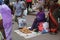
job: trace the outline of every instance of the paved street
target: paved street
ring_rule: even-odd
[[[16,22],[14,22],[13,26],[12,35],[12,39],[15,40],[60,40],[60,33],[59,31],[57,35],[50,35],[49,33],[45,34],[42,34],[36,37],[28,39],[26,39],[20,36],[13,31],[18,29],[18,26]],[[30,15],[29,15],[26,17],[27,21],[27,27],[31,26],[35,17],[36,16]],[[10,0],[11,2],[16,0]],[[32,14],[32,13],[31,12],[31,14]],[[35,13],[34,12],[34,14],[35,14]]]
[[[16,22],[14,22],[13,27],[12,36],[13,40],[60,40],[60,32],[56,35],[50,35],[49,33],[47,34],[42,34],[36,37],[28,39],[25,39],[14,32],[14,30],[18,29],[18,26]],[[35,17],[36,16],[29,15],[26,17],[27,21],[27,26],[31,26]]]

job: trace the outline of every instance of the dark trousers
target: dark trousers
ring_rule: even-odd
[[[19,23],[18,22],[18,19],[16,19],[20,16],[15,16],[15,22]]]
[[[32,2],[27,2],[27,8],[30,8],[28,7],[32,8]]]
[[[32,25],[31,30],[36,29],[38,29],[38,24],[39,26],[40,21],[39,21],[36,19],[35,19]]]

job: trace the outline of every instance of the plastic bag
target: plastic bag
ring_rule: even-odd
[[[41,22],[40,24],[39,22],[38,30],[43,33],[45,33],[49,32],[49,26],[48,22]]]
[[[24,16],[27,16],[27,8],[26,8],[23,13]]]
[[[22,18],[18,18],[18,22],[19,28],[24,28],[22,27],[26,26],[26,19]]]
[[[28,11],[30,12],[34,11],[30,8],[28,8]]]

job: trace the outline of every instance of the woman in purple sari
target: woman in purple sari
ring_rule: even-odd
[[[42,8],[43,7],[39,7],[39,12],[37,14],[32,26],[30,29],[30,30],[37,29],[38,29],[38,24],[41,22],[45,22],[45,14]]]
[[[12,17],[10,8],[5,4],[1,4],[0,7],[0,12],[2,16],[3,22],[3,26],[5,31],[6,39],[7,40],[12,40],[11,36],[12,28]]]

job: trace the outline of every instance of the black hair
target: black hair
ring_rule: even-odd
[[[9,5],[10,1],[8,0],[4,0],[4,3],[7,5]]]
[[[39,7],[39,11],[42,11],[43,8],[41,7]]]

